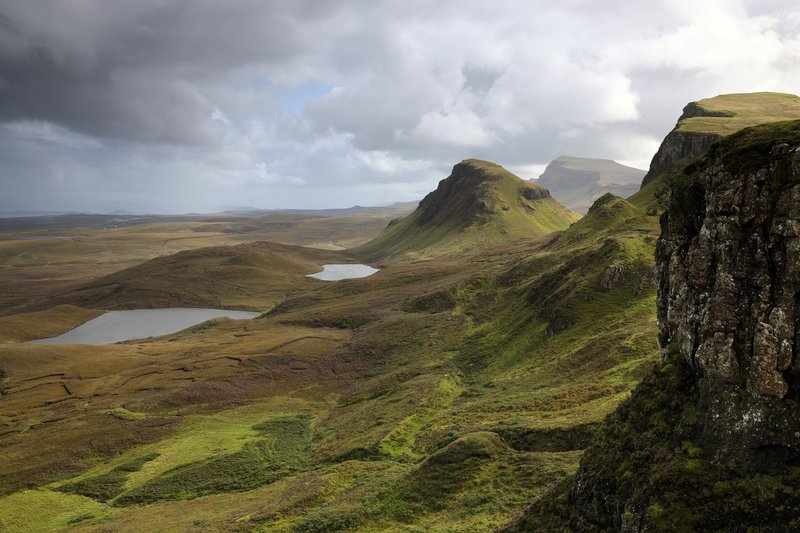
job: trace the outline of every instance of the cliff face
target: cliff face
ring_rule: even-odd
[[[682,358],[693,370],[709,400],[702,439],[719,459],[735,454],[753,461],[772,461],[782,456],[800,458],[800,415],[794,401],[800,398],[800,211],[800,142],[800,122],[789,122],[746,130],[715,147],[703,162],[689,169],[689,174],[673,186],[672,205],[662,219],[662,233],[656,252],[659,280],[657,303],[663,360],[673,355]]]
[[[609,419],[594,445],[586,452],[576,477],[552,494],[535,503],[509,531],[532,531],[564,528],[585,531],[779,531],[800,529],[800,121],[774,123],[747,129],[724,139],[671,183],[670,205],[661,220],[662,232],[656,251],[661,364]]]
[[[725,382],[745,384],[750,393],[757,396],[783,398],[789,390],[789,382],[800,370],[800,357],[795,357],[800,339],[799,316],[796,312],[797,298],[800,293],[800,152],[789,144],[776,144],[762,165],[749,171],[727,167],[723,157],[710,160],[703,169],[684,180],[673,193],[675,206],[662,220],[662,236],[656,249],[659,275],[658,311],[664,357],[673,342],[682,357],[702,374]]]
[[[665,138],[653,158],[647,173],[643,178],[641,186],[645,186],[657,178],[667,173],[680,170],[681,165],[685,165],[702,155],[713,144],[721,139],[721,135],[689,131],[679,131],[680,125],[684,120],[695,117],[712,116],[720,117],[731,116],[725,112],[709,111],[700,106],[697,102],[691,102],[685,106],[676,126]]]

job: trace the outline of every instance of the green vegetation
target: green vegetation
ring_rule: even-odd
[[[98,501],[106,501],[110,500],[118,495],[122,492],[129,473],[139,471],[146,462],[151,461],[156,458],[159,454],[153,453],[134,459],[116,467],[109,472],[100,476],[87,478],[60,486],[57,490],[64,492],[77,494],[91,498]]]
[[[309,445],[308,417],[285,417],[266,421],[252,427],[263,438],[247,443],[238,451],[179,466],[127,492],[115,500],[114,504],[121,506],[153,502],[166,499],[187,499],[206,494],[248,490],[270,483],[295,471],[300,467]]]
[[[121,530],[176,531],[253,529],[267,531],[493,531],[517,517],[528,504],[574,471],[599,422],[626,398],[656,355],[652,268],[657,218],[619,197],[603,196],[584,219],[568,228],[575,216],[547,197],[535,199],[536,186],[521,181],[495,166],[471,162],[480,196],[457,189],[458,202],[480,201],[458,226],[430,211],[431,230],[372,277],[326,284],[301,277],[327,253],[273,245],[212,248],[158,259],[64,293],[65,302],[113,302],[115,293],[130,302],[149,302],[164,298],[216,299],[267,308],[280,298],[287,299],[254,321],[219,321],[151,341],[98,347],[3,344],[13,384],[0,412],[9,433],[0,442],[15,458],[0,468],[0,477],[13,492],[31,479],[55,498],[71,490],[111,503],[103,513],[70,515],[67,527],[84,531]],[[441,241],[444,255],[411,264],[400,259],[434,252],[440,228],[455,240]],[[105,432],[102,447],[93,449],[78,441],[92,427]],[[46,433],[47,461],[29,445]],[[564,231],[542,240],[546,227],[534,230],[542,219]],[[135,471],[128,464],[152,456]],[[242,285],[248,275],[258,286]],[[145,427],[147,439],[134,440]]]
[[[0,530],[9,532],[22,533],[37,533],[45,531],[58,531],[94,518],[102,516],[107,513],[102,504],[81,496],[40,490],[24,490],[0,499]]]
[[[701,421],[698,405],[703,403],[698,397],[694,374],[681,357],[675,357],[647,376],[626,402],[607,419],[598,439],[582,464],[581,493],[577,493],[574,486],[566,484],[538,502],[511,531],[547,530],[565,527],[582,531],[606,531],[619,528],[620,520],[627,520],[619,511],[626,508],[631,518],[637,514],[645,517],[647,529],[655,531],[719,531],[731,523],[760,524],[756,531],[791,530],[799,527],[800,468],[791,467],[771,475],[748,473],[735,463],[720,465],[711,462],[697,440]]]
[[[678,131],[687,132],[710,133],[722,136],[727,136],[744,128],[765,123],[796,119],[800,119],[800,97],[792,94],[765,92],[759,93],[729,94],[697,101],[697,108],[711,116],[698,116],[685,119],[678,124]]]
[[[733,172],[743,171],[741,172],[751,171],[764,166],[769,160],[772,148],[779,143],[794,144],[800,143],[800,120],[790,120],[770,123],[746,128],[725,138],[709,150],[709,157],[696,164],[689,167],[683,176],[690,173],[695,169],[699,169],[701,165],[708,164],[713,161],[715,157],[721,156],[721,162],[725,167]]]
[[[486,161],[467,160],[455,166],[452,175],[441,181],[437,190],[429,194],[412,214],[395,221],[380,235],[371,241],[353,250],[358,256],[373,259],[399,256],[408,259],[422,259],[449,254],[465,253],[515,239],[539,237],[566,228],[580,217],[548,196],[542,197],[543,188],[516,176],[500,166]]]

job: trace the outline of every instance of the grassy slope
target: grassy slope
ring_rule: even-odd
[[[555,238],[515,241],[468,254],[412,264],[395,263],[370,278],[318,285],[288,300],[267,317],[250,322],[219,320],[150,342],[98,347],[2,345],[8,393],[0,406],[0,445],[9,459],[0,466],[1,485],[11,492],[29,483],[39,488],[34,499],[20,491],[0,500],[0,509],[41,514],[67,496],[68,486],[113,505],[99,508],[93,499],[70,493],[81,504],[57,523],[70,529],[92,531],[107,529],[169,531],[242,528],[269,531],[489,531],[510,521],[530,501],[572,472],[597,423],[627,395],[655,353],[652,285],[649,276],[657,220],[621,199],[609,196],[586,218]],[[285,418],[308,420],[309,441],[289,442],[264,432],[262,423]],[[222,485],[208,486],[205,481],[218,478],[221,465],[231,474]],[[274,453],[282,450],[279,463],[291,467],[275,469]]]
[[[454,168],[454,173],[440,183],[439,189],[428,195],[414,213],[394,222],[380,235],[371,241],[353,250],[359,256],[371,259],[398,256],[408,259],[423,259],[441,255],[463,253],[515,239],[539,237],[565,228],[580,217],[552,199],[528,200],[521,195],[522,189],[538,189],[537,185],[525,181],[496,164],[475,160],[467,160]],[[462,166],[473,176],[464,177],[457,169]],[[427,215],[430,210],[436,210],[436,216]]]
[[[714,116],[694,117],[682,120],[679,124],[677,130],[688,132],[711,133],[723,136],[729,135],[746,127],[771,122],[795,119],[800,119],[800,97],[792,94],[765,92],[759,93],[729,94],[701,100],[697,104],[704,110],[721,114],[725,116]]]
[[[214,247],[187,251],[170,256],[156,258],[131,268],[119,271],[35,304],[40,306],[63,303],[98,309],[117,309],[171,307],[213,307],[267,310],[290,293],[322,285],[320,281],[305,277],[309,273],[320,272],[322,264],[354,262],[350,256],[338,252],[271,243],[252,243],[235,246]]]
[[[82,285],[101,276],[116,272],[153,258],[187,250],[260,241],[269,241],[334,250],[340,250],[362,244],[379,234],[393,218],[408,213],[408,208],[376,208],[359,215],[316,217],[296,215],[271,215],[262,219],[231,222],[162,222],[110,229],[75,227],[64,228],[60,226],[29,231],[0,233],[0,313],[19,312],[33,301]],[[24,240],[16,237],[41,237],[48,234],[59,238]]]
[[[580,478],[571,478],[531,506],[507,532],[548,531],[565,529],[579,531],[610,531],[624,526],[651,531],[793,531],[800,528],[800,469],[794,461],[760,463],[746,456],[720,459],[720,454],[703,440],[707,422],[709,397],[725,400],[725,389],[703,381],[677,352],[646,375],[629,400],[607,418],[598,437],[582,460]],[[775,122],[745,129],[723,139],[709,150],[709,156],[687,167],[683,181],[672,181],[671,211],[680,210],[682,205],[675,200],[690,174],[713,162],[722,162],[729,171],[753,171],[768,164],[773,146],[780,143],[800,145],[800,120]]]

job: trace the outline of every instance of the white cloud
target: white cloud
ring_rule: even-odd
[[[293,2],[242,0],[232,3],[143,0],[125,7],[53,2],[51,11],[0,0],[1,11],[22,30],[0,25],[0,122],[0,203],[45,202],[42,196],[103,210],[103,201],[128,209],[208,209],[217,204],[289,207],[384,203],[424,193],[465,157],[489,158],[532,178],[552,159],[562,154],[611,158],[643,168],[687,102],[721,93],[761,90],[796,91],[800,83],[800,8],[792,1],[665,0],[657,2],[567,0],[563,2],[447,0]],[[50,191],[41,184],[56,175],[60,186]],[[309,87],[324,88],[307,97]]]

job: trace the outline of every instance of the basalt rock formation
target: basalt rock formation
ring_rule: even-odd
[[[699,158],[717,141],[744,128],[775,121],[800,119],[800,97],[792,94],[768,92],[761,93],[727,94],[692,102],[686,105],[674,128],[665,138],[651,162],[649,170],[642,180],[643,187],[666,175],[680,174],[684,166]]]
[[[721,135],[714,133],[706,133],[694,131],[681,131],[681,125],[686,119],[706,116],[731,117],[731,113],[705,110],[698,102],[691,102],[684,107],[676,125],[664,139],[652,160],[648,171],[642,181],[642,188],[659,177],[672,171],[679,170],[681,166],[686,164],[702,155],[713,144],[721,139]]]
[[[576,477],[534,504],[508,531],[713,531],[787,531],[800,529],[800,120],[750,127],[717,143],[703,159],[689,166],[680,177],[671,181],[670,205],[661,220],[662,232],[656,251],[661,363],[607,421],[595,444],[586,452]]]

